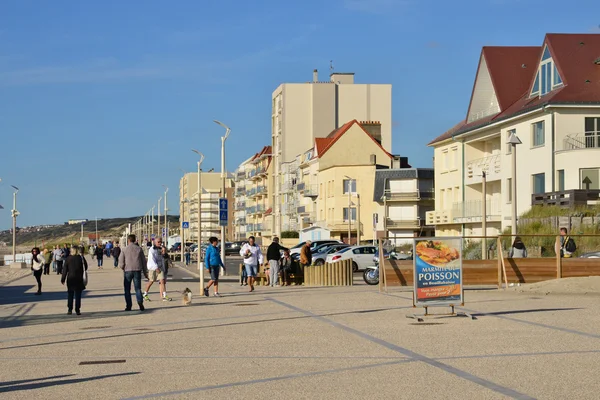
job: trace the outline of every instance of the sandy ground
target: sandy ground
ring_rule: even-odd
[[[8,267],[4,266],[0,268],[0,286],[8,282],[22,277],[31,273],[30,269],[12,269]]]
[[[600,296],[600,276],[592,276],[588,277],[567,278],[551,280],[537,283],[512,287],[509,289],[521,293],[529,293],[549,295],[596,295]]]

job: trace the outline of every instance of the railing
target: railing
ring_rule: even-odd
[[[299,192],[301,192],[305,190],[306,184],[303,182],[301,182],[296,185],[296,190]]]
[[[247,196],[250,197],[254,196],[257,192],[257,188],[251,188],[251,189],[247,191]]]
[[[329,229],[330,231],[343,232],[348,232],[348,220],[334,220],[332,221],[320,221],[315,223],[315,225]],[[357,221],[353,220],[351,223],[351,228],[352,232],[355,232],[357,228]],[[360,226],[361,233],[365,231],[364,230],[363,223],[361,221]]]
[[[246,208],[246,202],[242,202],[244,201],[235,203],[234,208],[236,210],[242,210]]]
[[[459,223],[466,222],[476,222],[482,220],[482,207],[483,203],[482,200],[469,200],[471,201],[453,203],[452,209],[452,213],[454,221]],[[487,220],[497,220],[501,218],[501,202],[498,200],[486,200],[486,210]]]
[[[434,199],[434,189],[426,190],[419,190],[407,192],[403,192],[393,191],[390,189],[386,189],[385,194],[386,200],[393,201],[421,200],[422,199],[430,200]]]
[[[252,215],[256,213],[256,206],[251,206],[246,209],[246,213],[249,215]]]
[[[303,191],[303,195],[306,197],[317,197],[318,195],[318,187],[316,184],[312,184],[310,185],[306,185]]]
[[[238,195],[242,195],[246,192],[246,188],[244,187],[237,187],[235,192],[237,196]]]
[[[496,154],[490,156],[466,162],[465,183],[467,184],[482,183],[482,172],[486,172],[486,177],[487,181],[501,179],[501,159],[500,154]]]
[[[235,224],[238,225],[246,225],[246,219],[244,218],[236,218],[235,220]]]
[[[256,189],[256,194],[261,194],[267,192],[267,187],[265,186],[258,186]]]
[[[532,206],[538,205],[545,206],[557,206],[573,208],[577,206],[585,206],[600,201],[600,190],[569,190],[564,191],[541,193],[532,195]]]
[[[570,150],[591,149],[596,149],[600,148],[600,131],[588,131],[580,133],[568,135],[563,139],[563,146],[561,150],[566,151]]]
[[[389,229],[418,229],[424,225],[424,221],[420,219],[402,219],[386,218],[386,227]]]
[[[237,181],[242,180],[246,178],[246,172],[242,171],[239,171],[235,173],[235,178]]]

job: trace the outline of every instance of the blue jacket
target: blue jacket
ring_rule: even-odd
[[[219,266],[224,267],[224,266],[219,253],[216,247],[212,245],[209,245],[206,250],[205,257],[205,266],[207,269],[211,266]]]

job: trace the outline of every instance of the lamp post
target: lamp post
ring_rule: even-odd
[[[13,209],[11,210],[12,218],[13,241],[12,252],[12,262],[16,264],[16,224],[17,216],[20,214],[17,209],[17,194],[19,190],[20,189],[15,186],[11,185],[11,187],[16,190],[13,194]]]
[[[214,120],[215,123],[221,126],[226,129],[225,135],[221,137],[221,168],[222,190],[221,192],[224,199],[226,196],[226,183],[225,160],[225,142],[229,135],[231,130],[228,126],[217,120]],[[225,248],[225,244],[226,240],[225,235],[226,226],[221,226],[221,258],[224,266],[226,261]],[[229,215],[229,209],[228,212]]]
[[[347,215],[348,219],[348,244],[351,245],[351,234],[352,230],[351,229],[352,225],[351,220],[351,207],[352,203],[351,198],[352,194],[351,189],[353,179],[352,178],[348,176],[343,176],[347,179],[348,183],[347,189],[348,197],[348,211]]]
[[[164,226],[166,230],[165,239],[168,247],[169,232],[168,211],[167,198],[168,190],[169,190],[167,186],[165,185],[161,185],[165,188],[164,197],[164,220],[165,218]]]
[[[517,177],[516,172],[517,165],[516,152],[516,146],[522,143],[515,133],[513,132],[510,136],[507,144],[512,145],[512,173],[511,186],[512,216],[511,225],[512,235],[517,235],[517,186],[516,181]]]
[[[202,243],[201,208],[201,165],[204,159],[204,155],[200,152],[198,150],[192,149],[192,151],[199,155],[199,160],[197,166],[197,183],[198,187],[197,194],[198,207],[197,211],[198,223],[198,245],[197,249],[198,253],[198,258],[197,262],[200,276],[200,295],[202,295],[204,288],[204,270],[202,264],[202,249],[201,247]]]
[[[99,218],[95,217],[95,242],[97,247],[99,245],[98,234],[98,226],[97,221],[98,223],[98,219]]]
[[[181,229],[180,228],[181,234],[181,260],[182,264],[184,262],[184,258],[185,238],[185,229],[183,229],[183,223],[185,220],[185,203],[189,203],[189,199],[186,198],[181,200],[180,217]]]
[[[159,197],[158,203],[157,214],[157,238],[160,237],[162,238],[162,233],[160,225],[161,225],[161,217],[160,213],[161,207],[161,203],[162,197]]]
[[[482,170],[482,261],[487,259],[487,209],[487,179],[486,172]]]
[[[154,234],[154,215],[155,206],[152,206],[151,210],[150,219],[150,233],[151,235]]]

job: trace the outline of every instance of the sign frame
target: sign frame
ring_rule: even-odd
[[[182,229],[189,229],[189,221],[182,221]]]
[[[462,245],[463,237],[429,237],[427,238],[414,238],[413,243],[413,275],[414,279],[413,302],[413,307],[447,307],[464,306],[463,269],[462,260],[463,256]],[[446,255],[447,262],[438,261],[434,264],[428,263],[431,259],[425,253],[433,255]],[[441,272],[443,276],[432,274]],[[431,296],[425,301],[425,295]],[[434,295],[437,290],[440,295]],[[429,247],[432,251],[425,251]],[[427,243],[420,246],[423,242]]]
[[[228,199],[226,198],[219,198],[219,226],[227,226],[228,224]]]

